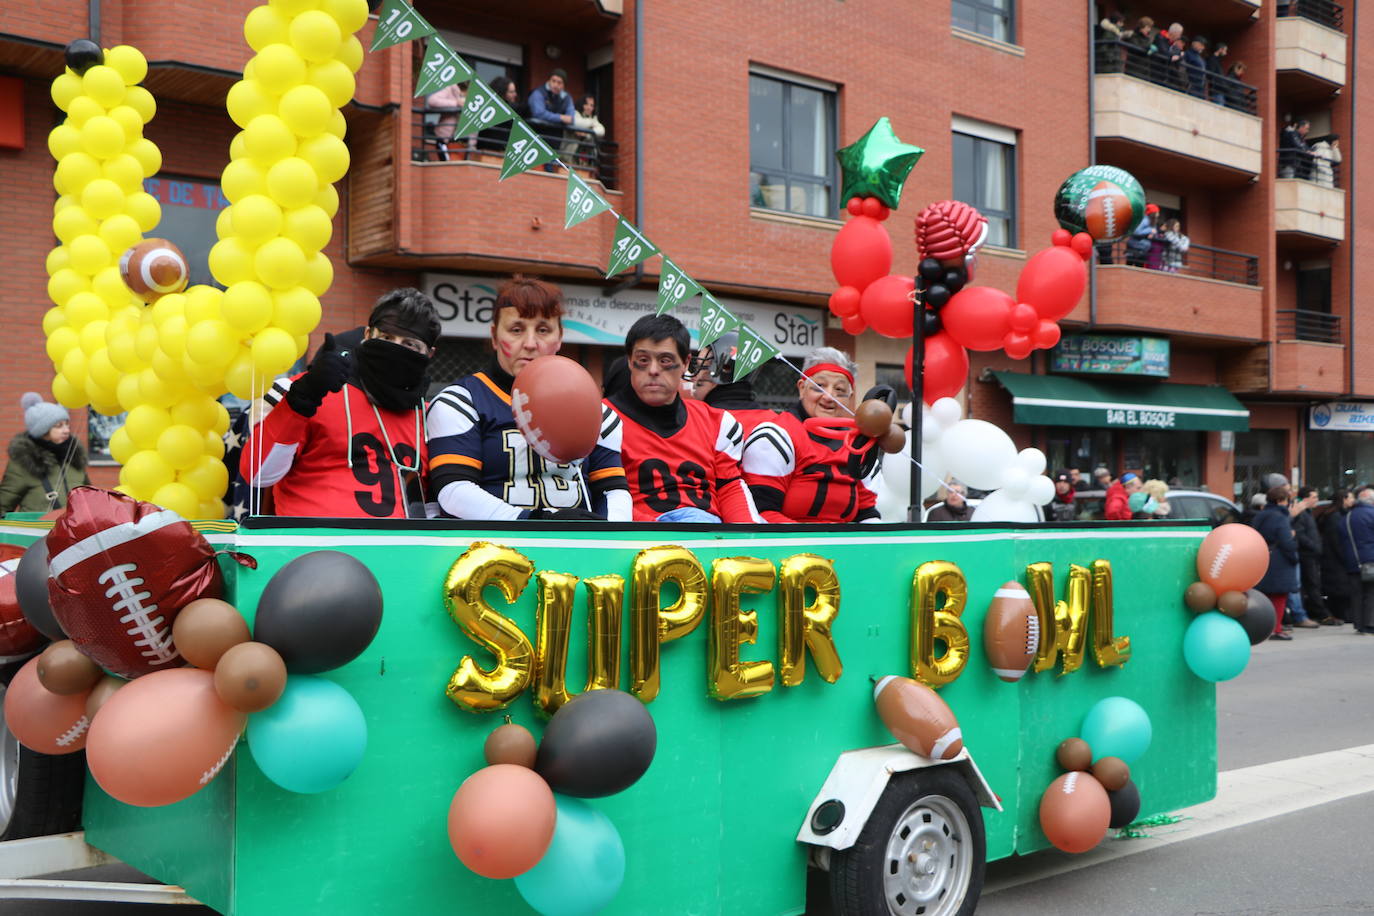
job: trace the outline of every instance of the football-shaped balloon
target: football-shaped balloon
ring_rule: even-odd
[[[1268,565],[1268,548],[1263,536],[1251,526],[1238,523],[1220,525],[1204,538],[1197,556],[1197,568],[1199,579],[1209,585],[1219,594],[1230,591],[1245,591],[1256,585],[1263,577]]]
[[[0,546],[0,656],[16,656],[23,655],[37,648],[45,638],[26,617],[20,604],[16,587],[18,567],[25,552],[24,548],[7,544]]]
[[[1005,583],[995,592],[984,623],[984,645],[989,664],[1000,679],[1011,684],[1020,680],[1034,659],[1039,646],[1040,634],[1039,618],[1029,594],[1020,583],[1010,581]]]
[[[1114,166],[1096,165],[1078,171],[1068,177],[1059,188],[1054,201],[1055,216],[1061,227],[1072,233],[1087,232],[1095,241],[1111,241],[1128,235],[1144,215],[1145,195],[1139,181],[1128,172]]]
[[[1111,818],[1111,805],[1106,791],[1094,777],[1087,772],[1075,771],[1059,776],[1042,795],[1039,813],[1041,827],[1052,844],[1065,852],[1080,853],[1095,847],[1105,835]]]
[[[189,268],[185,257],[178,247],[166,239],[150,238],[126,250],[120,257],[119,266],[121,276],[128,288],[144,301],[152,302],[165,294],[182,292],[189,282]]]
[[[1084,211],[1084,221],[1089,235],[1100,241],[1113,240],[1121,237],[1132,223],[1132,204],[1124,190],[1112,182],[1100,181],[1089,192]]]
[[[875,702],[880,719],[898,741],[917,754],[935,759],[951,759],[959,754],[963,747],[961,731],[957,720],[950,708],[934,689],[909,678],[894,676],[886,676],[879,680],[874,690]]]
[[[107,699],[93,722],[87,744],[87,760],[93,777],[108,794],[127,804],[146,807],[166,805],[185,799],[206,785],[229,760],[247,719],[224,703],[215,690],[213,673],[198,669],[182,668],[155,672],[121,687]]]
[[[518,428],[535,451],[546,459],[558,463],[567,463],[586,457],[596,444],[602,421],[601,390],[583,367],[573,360],[555,355],[541,356],[527,364],[514,379],[511,395],[513,415]]]
[[[43,687],[38,677],[38,657],[33,657],[15,674],[4,695],[4,712],[7,727],[23,745],[37,752],[52,755],[73,753],[86,746],[89,721],[85,712],[88,692],[66,695],[55,694]]]

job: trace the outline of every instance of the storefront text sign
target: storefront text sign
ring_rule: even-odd
[[[1374,402],[1354,402],[1339,401],[1315,404],[1310,411],[1310,429],[1317,430],[1346,431],[1374,431]]]
[[[1164,338],[1093,335],[1065,335],[1052,352],[1052,371],[1120,375],[1136,375],[1168,377],[1170,364],[1169,340]]]

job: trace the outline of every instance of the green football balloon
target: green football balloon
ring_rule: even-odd
[[[1122,169],[1113,166],[1095,165],[1075,172],[1064,181],[1055,196],[1055,216],[1061,227],[1072,233],[1087,232],[1095,241],[1108,242],[1125,237],[1133,231],[1144,215],[1145,197],[1143,188],[1134,176]]]

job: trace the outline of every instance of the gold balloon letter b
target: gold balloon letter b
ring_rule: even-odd
[[[911,608],[912,625],[910,654],[913,677],[928,686],[938,688],[954,680],[964,669],[969,657],[969,636],[960,618],[965,608],[967,599],[967,584],[960,567],[947,561],[930,561],[921,565],[914,575]],[[935,658],[935,643],[937,639],[944,643],[945,651],[939,658]],[[943,604],[939,600],[940,594],[944,596]]]

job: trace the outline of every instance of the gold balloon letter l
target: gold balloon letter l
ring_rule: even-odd
[[[531,561],[515,550],[486,542],[475,542],[451,567],[444,581],[444,604],[450,615],[469,637],[486,647],[496,657],[496,665],[490,669],[482,669],[471,655],[464,656],[447,685],[446,694],[453,702],[470,711],[489,711],[505,707],[530,683],[533,651],[529,639],[513,620],[495,611],[486,601],[482,591],[489,585],[498,586],[508,604],[520,596],[534,571]]]
[[[1113,578],[1110,560],[1097,559],[1092,564],[1092,606],[1094,659],[1100,667],[1123,666],[1131,658],[1130,636],[1113,637],[1114,611]]]

